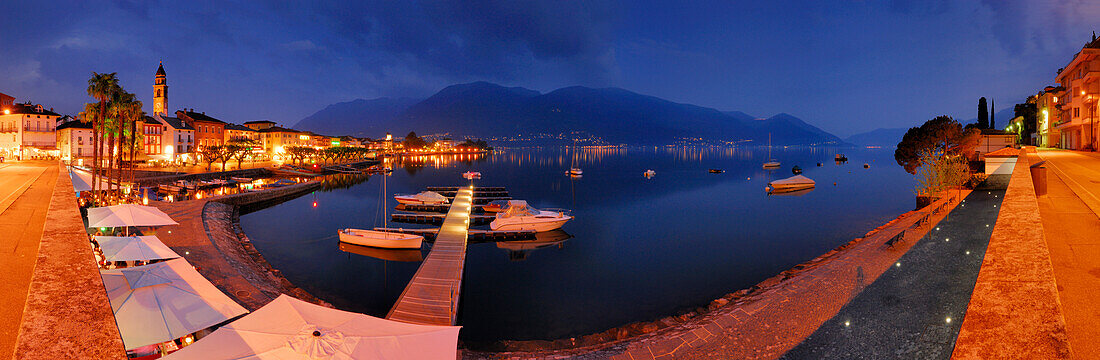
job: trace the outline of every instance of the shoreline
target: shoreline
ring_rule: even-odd
[[[706,305],[684,313],[667,316],[651,321],[639,321],[616,327],[600,332],[572,338],[548,340],[501,340],[492,345],[500,348],[485,350],[461,349],[464,358],[473,359],[588,357],[603,358],[633,354],[639,348],[649,348],[642,352],[652,357],[671,353],[682,348],[697,348],[719,336],[727,316],[748,317],[776,301],[776,297],[784,295],[786,285],[813,277],[815,271],[845,260],[841,258],[858,251],[873,250],[897,235],[895,225],[901,225],[900,235],[905,238],[912,237],[904,232],[914,225],[919,225],[920,218],[928,207],[904,213],[865,234],[803,263],[796,265],[750,287],[731,292],[711,301]],[[895,259],[905,253],[916,240],[900,242],[888,248]],[[868,270],[865,285],[874,281],[895,260],[890,260],[881,271]],[[653,347],[661,347],[670,342],[680,344],[659,355]],[[949,211],[944,211],[930,224],[934,224]],[[775,357],[756,353],[754,357]]]
[[[734,291],[687,312],[666,316],[656,320],[635,322],[579,337],[548,340],[501,340],[477,350],[468,349],[460,342],[459,350],[465,358],[483,359],[543,357],[585,357],[602,358],[626,354],[630,347],[646,346],[672,339],[699,346],[718,335],[720,328],[715,329],[715,322],[734,312],[744,313],[767,306],[777,292],[791,283],[813,277],[814,271],[848,259],[843,258],[856,251],[871,250],[899,235],[906,237],[905,231],[919,224],[920,218],[930,206],[904,213],[865,234],[814,258],[785,270],[750,287]],[[234,261],[256,273],[269,275],[287,294],[329,307],[333,306],[294,285],[264,259],[252,245],[239,223],[240,205],[220,204],[234,209],[221,216],[233,230],[233,243],[239,250]],[[887,250],[895,259],[905,253],[916,241],[901,241],[899,246],[890,246]],[[868,285],[895,260],[890,259],[880,271],[870,270]],[[935,206],[950,206],[940,201]],[[680,340],[686,336],[697,341]],[[702,329],[706,335],[698,334]],[[204,224],[207,217],[204,210]],[[937,218],[944,216],[944,211]]]

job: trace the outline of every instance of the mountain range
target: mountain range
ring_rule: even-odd
[[[378,137],[387,131],[400,138],[412,130],[420,134],[445,134],[458,140],[467,137],[507,140],[518,138],[566,139],[578,134],[586,134],[612,144],[653,145],[683,142],[710,142],[714,143],[749,142],[764,144],[770,134],[775,145],[791,145],[844,144],[841,139],[791,115],[783,113],[761,120],[751,115],[735,111],[725,112],[695,105],[678,103],[617,88],[566,87],[545,93],[519,87],[507,87],[485,82],[450,85],[427,99],[383,98],[371,100],[358,100],[333,104],[299,121],[293,128],[327,134]]]

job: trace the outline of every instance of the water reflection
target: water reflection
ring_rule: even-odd
[[[418,262],[423,261],[423,256],[421,250],[417,249],[386,249],[350,244],[339,241],[337,241],[339,250],[348,253],[365,256],[387,261],[408,262]]]
[[[536,233],[535,239],[531,240],[503,241],[497,242],[495,247],[506,250],[511,261],[521,261],[526,259],[530,253],[536,250],[548,247],[555,246],[560,249],[564,247],[564,242],[573,237],[573,236],[561,229],[556,229],[551,231]]]

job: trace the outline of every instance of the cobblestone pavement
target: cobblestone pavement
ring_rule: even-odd
[[[956,337],[963,320],[1004,195],[1003,190],[973,192],[940,223],[916,244],[889,269],[808,338],[781,358],[787,359],[947,359],[951,357]]]

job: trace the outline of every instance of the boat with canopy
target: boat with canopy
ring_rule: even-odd
[[[538,232],[543,232],[558,229],[565,223],[574,218],[568,214],[568,210],[560,209],[553,209],[541,210],[531,207],[523,200],[510,200],[506,209],[498,213],[495,220],[490,223],[490,228],[495,231],[508,231],[531,230]]]

